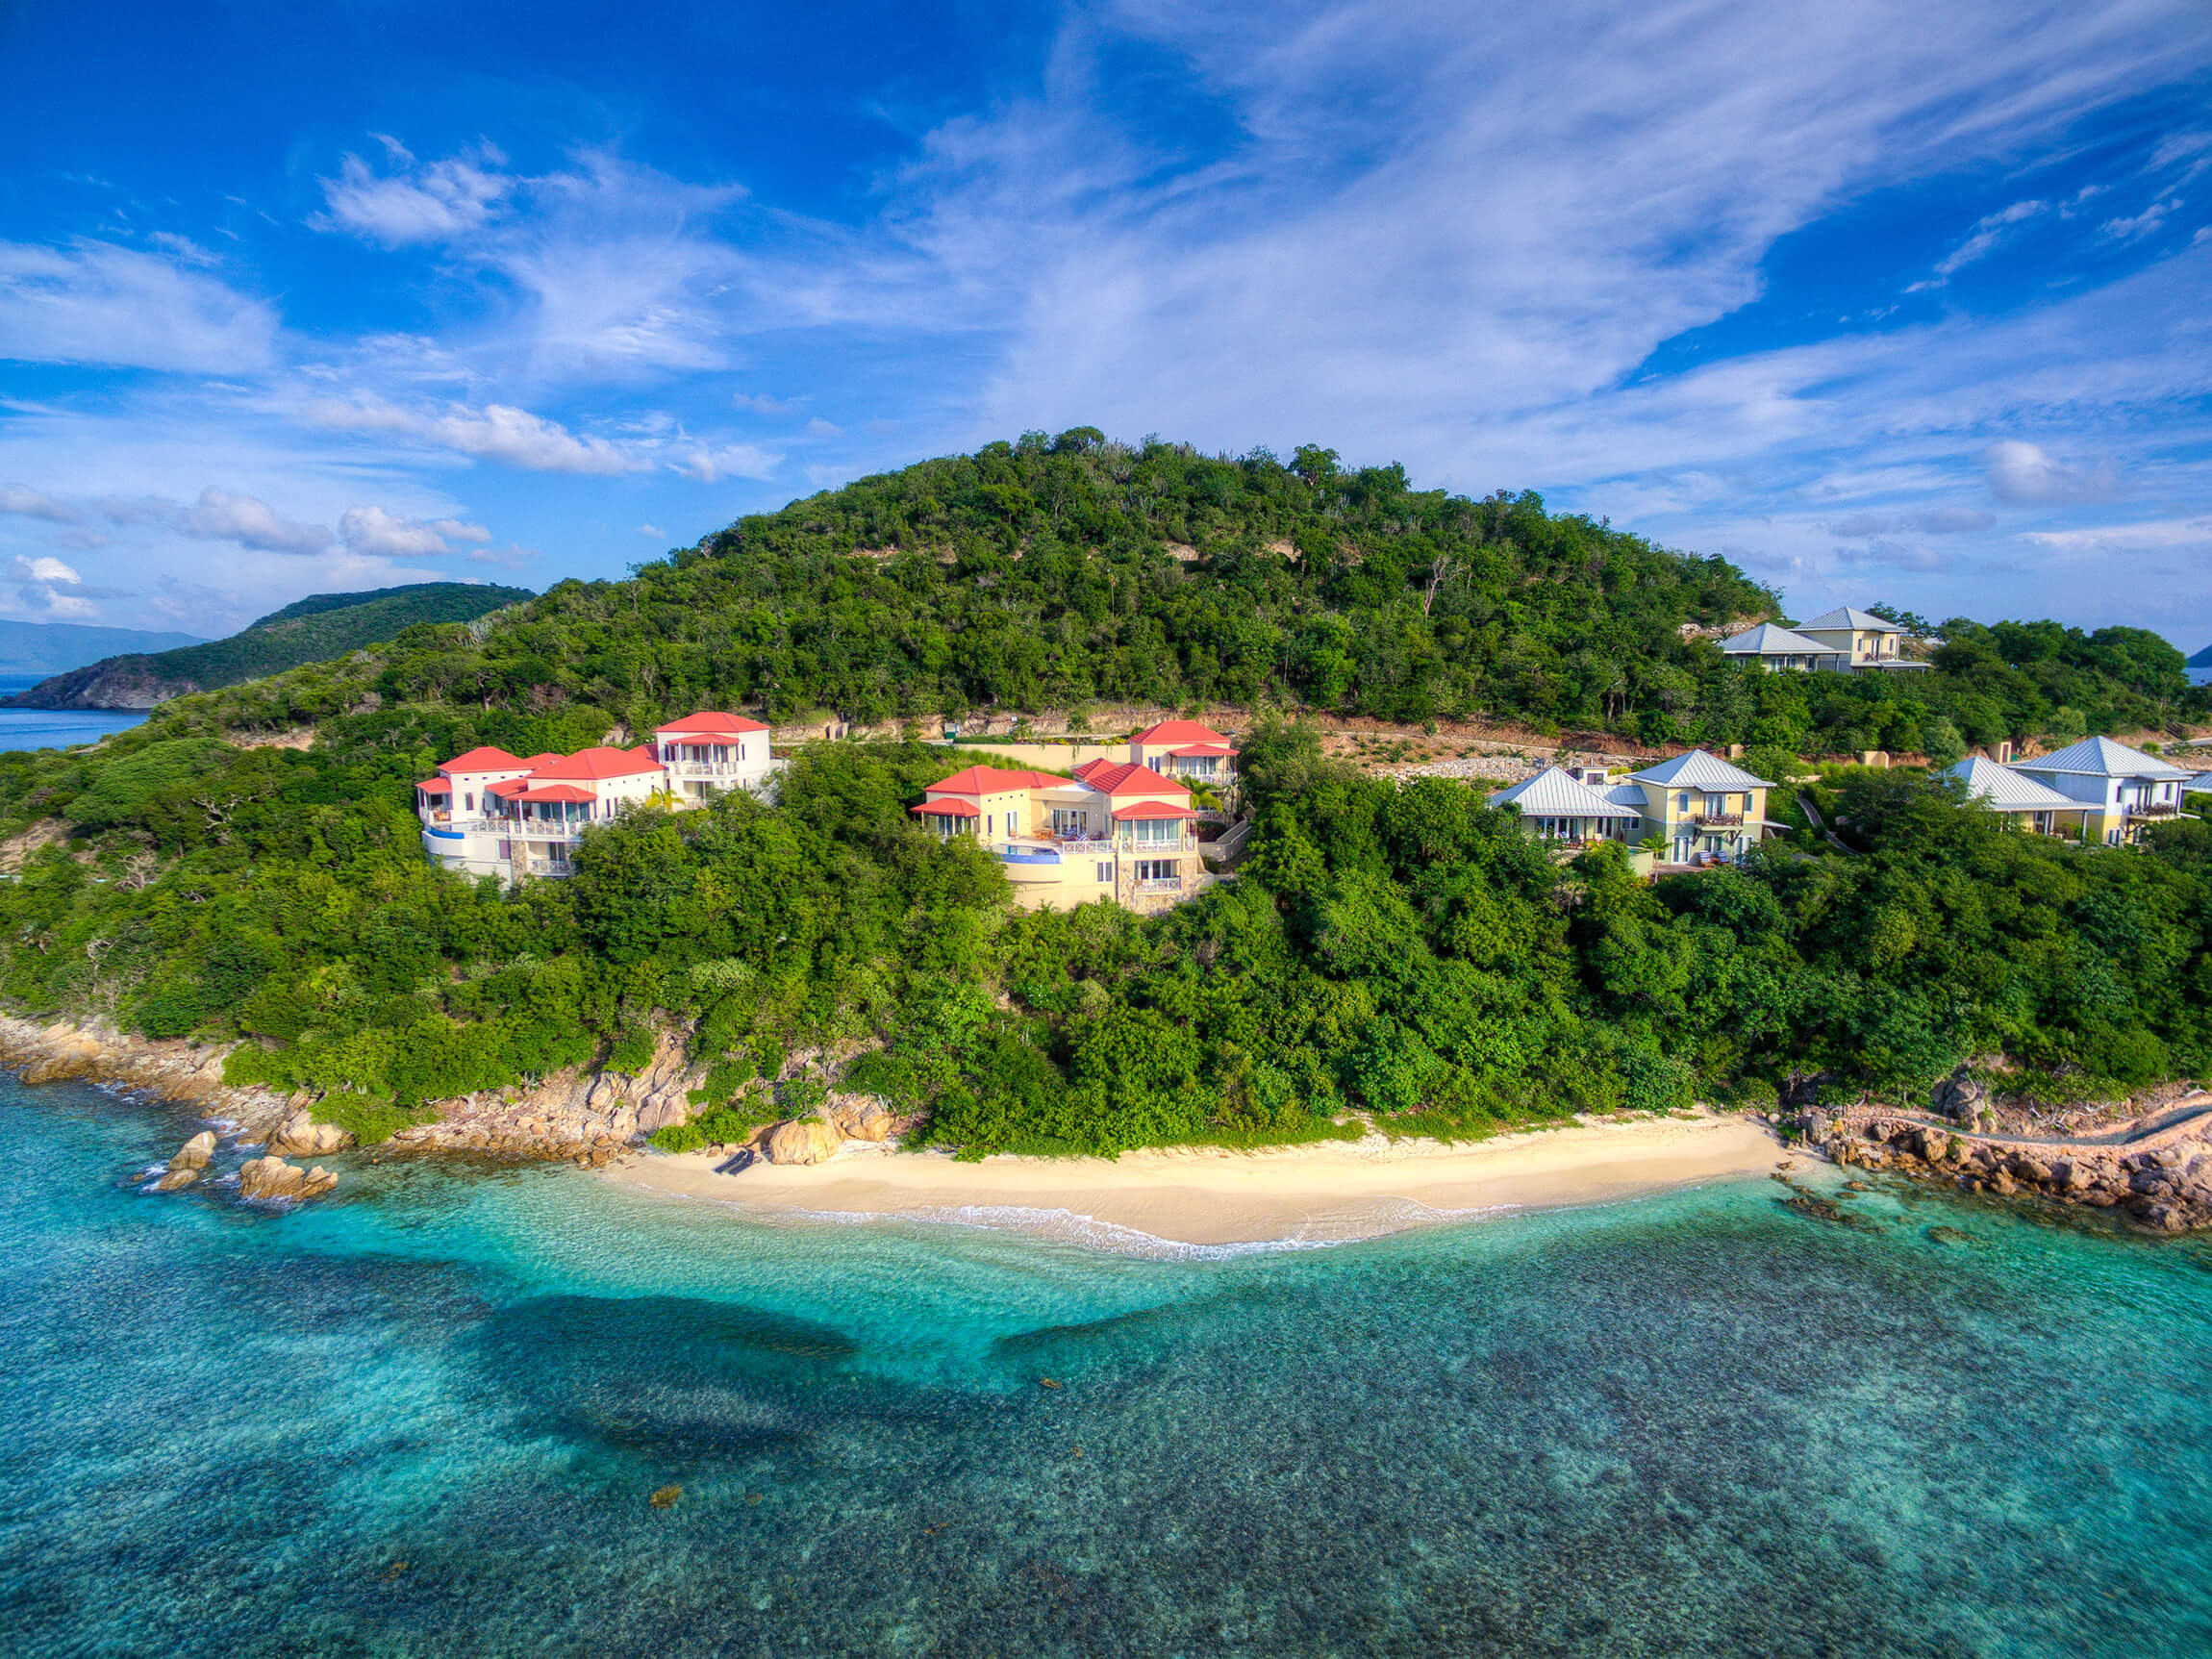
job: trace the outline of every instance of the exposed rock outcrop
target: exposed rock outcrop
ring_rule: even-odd
[[[339,1183],[337,1174],[319,1166],[303,1170],[279,1156],[268,1155],[246,1163],[239,1171],[240,1195],[246,1199],[260,1201],[283,1200],[301,1201],[330,1192]]]
[[[877,1096],[864,1094],[831,1095],[830,1110],[833,1120],[845,1138],[872,1143],[881,1143],[893,1132],[896,1120]]]
[[[1861,1109],[1838,1114],[1805,1113],[1800,1126],[1840,1164],[1941,1179],[1967,1191],[2005,1196],[2026,1194],[2056,1201],[2122,1212],[2143,1226],[2165,1233],[2212,1228],[2212,1095],[2200,1095],[2109,1138],[2034,1141],[1943,1127],[1904,1114]]]
[[[193,1166],[177,1167],[173,1166],[155,1182],[155,1191],[164,1193],[181,1190],[193,1184],[200,1179],[203,1171],[201,1167]]]
[[[812,1165],[821,1163],[834,1156],[842,1145],[843,1138],[836,1124],[823,1118],[813,1117],[789,1120],[773,1125],[760,1138],[759,1146],[768,1163],[778,1165]]]
[[[189,1170],[196,1171],[203,1170],[210,1163],[216,1144],[216,1138],[213,1131],[202,1131],[189,1139],[168,1162],[168,1170],[173,1173]]]
[[[309,1110],[303,1108],[290,1116],[268,1136],[266,1151],[283,1156],[315,1156],[344,1150],[355,1144],[355,1136],[337,1125],[316,1123]]]

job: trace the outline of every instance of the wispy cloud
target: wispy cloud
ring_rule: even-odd
[[[450,241],[486,227],[516,182],[503,171],[506,158],[490,144],[432,163],[421,164],[394,139],[384,141],[394,171],[379,173],[356,154],[344,155],[339,179],[321,179],[327,214],[311,221],[315,227],[351,233],[389,247]]]
[[[531,470],[609,476],[648,469],[654,463],[630,449],[597,437],[574,435],[560,423],[515,407],[493,403],[477,410],[459,405],[435,414],[407,409],[371,399],[349,402],[322,398],[310,404],[305,414],[311,422],[330,430],[400,436],[473,457]]]
[[[176,261],[97,240],[81,239],[63,249],[0,242],[0,357],[38,363],[114,365],[214,374],[256,373],[271,367],[277,360],[278,318],[266,305]]]
[[[73,524],[81,521],[82,515],[75,507],[22,486],[0,486],[0,513],[45,520],[60,524]]]
[[[235,494],[212,486],[204,489],[196,504],[172,509],[168,515],[171,522],[186,535],[207,540],[227,540],[260,551],[305,555],[321,553],[332,545],[334,539],[328,528],[288,520],[266,503],[250,495]]]
[[[448,519],[426,521],[397,516],[375,505],[351,507],[340,516],[338,533],[350,552],[362,556],[390,559],[442,556],[453,552],[453,540],[484,544],[491,540],[490,532],[484,526]]]
[[[2068,464],[2050,455],[2039,444],[2010,439],[1992,445],[1984,457],[1989,487],[1999,500],[2017,504],[2069,504],[2110,499],[2119,490],[2119,475],[2110,463]]]

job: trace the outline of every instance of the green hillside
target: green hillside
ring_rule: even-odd
[[[859,723],[999,710],[1077,710],[1094,701],[1296,706],[1409,721],[1487,715],[1550,728],[1820,752],[1890,749],[2156,726],[2212,707],[2212,691],[2189,688],[2178,652],[2143,629],[1943,622],[1936,672],[1920,675],[1767,675],[1725,661],[1711,636],[1779,611],[1775,598],[1723,560],[1672,551],[1591,518],[1551,514],[1533,493],[1472,499],[1413,489],[1398,465],[1344,470],[1330,450],[1222,459],[1175,444],[1116,445],[1086,429],[923,463],[753,516],[619,583],[564,582],[478,639],[449,628],[412,635],[373,665],[321,666],[207,704],[230,727],[294,724],[356,706],[370,689],[395,706],[532,709],[585,703],[638,728],[700,706],[750,709],[773,719],[821,706]]]
[[[419,623],[465,622],[534,596],[529,591],[482,584],[426,583],[364,592],[313,595],[266,616],[227,639],[159,652],[117,655],[53,677],[10,700],[13,706],[45,708],[149,708],[179,694],[239,684],[387,641]]]
[[[102,658],[127,652],[150,653],[203,643],[202,636],[67,623],[40,623],[0,620],[0,675],[49,675],[77,667]]]

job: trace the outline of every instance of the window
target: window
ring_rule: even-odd
[[[1171,843],[1180,840],[1181,826],[1177,819],[1134,819],[1132,826],[1134,840],[1141,843]]]
[[[473,792],[464,794],[464,802],[465,810],[472,811],[474,807],[474,801]]]
[[[1139,860],[1137,864],[1137,879],[1142,884],[1159,883],[1171,884],[1179,882],[1176,860]]]
[[[1681,792],[1677,797],[1677,811],[1686,814],[1692,810],[1693,796],[1687,792]]]
[[[1081,838],[1089,834],[1088,810],[1083,808],[1052,807],[1051,812],[1051,826],[1055,836]]]
[[[1018,810],[1011,810],[1005,815],[1008,820],[1007,835],[1011,837],[1019,834],[1019,815]]]
[[[1095,880],[1100,883],[1105,883],[1111,880],[1112,866],[1108,863],[1098,863],[1095,867]]]
[[[994,816],[987,815],[986,822],[987,834],[994,834]]]

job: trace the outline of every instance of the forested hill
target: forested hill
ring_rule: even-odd
[[[1301,706],[1406,721],[1484,715],[1559,729],[1611,729],[1650,742],[1765,742],[1801,751],[1918,747],[1952,727],[1967,742],[2158,725],[2194,706],[2177,652],[2148,632],[1944,623],[1943,672],[1914,676],[1762,676],[1725,662],[1714,638],[1777,610],[1775,596],[1722,559],[1669,551],[1596,520],[1549,513],[1534,493],[1470,499],[1412,488],[1399,465],[1344,469],[1332,450],[1211,458],[1178,443],[1119,444],[1081,428],[920,464],[752,516],[620,582],[565,583],[485,630],[413,629],[375,664],[321,666],[206,702],[209,725],[236,729],[320,720],[378,692],[384,704],[520,714],[598,713],[637,729],[700,706],[748,709],[776,719],[821,708],[861,723],[997,710],[1079,710],[1092,701]]]
[[[87,709],[148,709],[176,696],[265,676],[386,641],[418,623],[467,622],[493,610],[535,596],[529,591],[493,585],[447,582],[416,584],[363,592],[312,595],[259,619],[226,639],[158,652],[118,655],[51,677],[7,702],[21,707]]]

